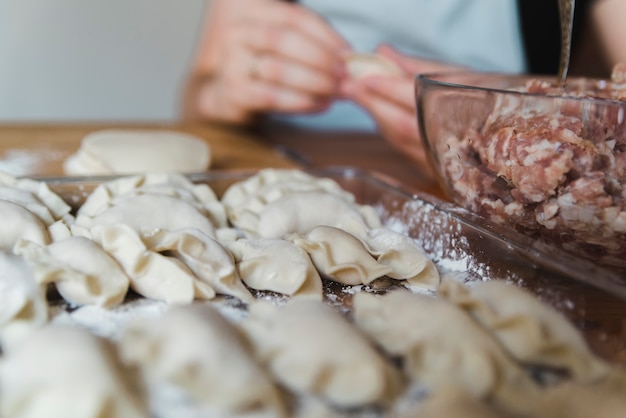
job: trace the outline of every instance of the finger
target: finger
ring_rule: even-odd
[[[323,72],[301,64],[297,62],[286,60],[270,54],[266,54],[258,57],[253,65],[253,70],[254,76],[268,82],[318,96],[333,96],[337,95],[338,89],[338,79]]]
[[[248,9],[248,16],[255,21],[265,23],[272,26],[279,26],[295,28],[332,50],[344,50],[349,47],[347,43],[325,20],[315,13],[305,7],[274,0],[261,0],[254,2]]]
[[[240,29],[241,41],[258,54],[274,54],[324,72],[334,77],[340,76],[344,70],[344,66],[342,56],[334,51],[329,49],[297,30],[290,28],[260,25]]]
[[[397,105],[405,108],[409,112],[414,113],[416,108],[415,98],[414,83],[413,78],[381,77],[383,76],[371,76],[361,80],[370,94],[376,95],[383,100],[393,102]]]
[[[393,102],[385,99],[373,92],[363,89],[356,93],[354,100],[366,109],[376,121],[381,131],[393,145],[412,154],[421,154],[423,151],[418,130],[417,119],[416,114],[414,110],[408,110],[403,106],[399,106]]]

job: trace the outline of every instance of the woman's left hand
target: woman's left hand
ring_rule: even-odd
[[[405,56],[388,46],[381,46],[376,52],[397,63],[405,72],[404,76],[385,76],[373,75],[357,80],[346,80],[342,88],[342,93],[348,98],[353,100],[369,112],[377,123],[380,132],[391,144],[425,169],[429,169],[425,152],[421,142],[418,129],[414,88],[414,78],[417,73],[455,69],[456,67]]]

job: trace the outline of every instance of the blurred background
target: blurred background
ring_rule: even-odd
[[[177,119],[181,91],[201,30],[203,15],[209,0],[52,0],[0,0],[0,122],[39,121],[169,121]]]

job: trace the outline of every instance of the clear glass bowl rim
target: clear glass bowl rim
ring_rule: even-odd
[[[480,91],[491,93],[504,94],[523,97],[533,97],[552,100],[556,99],[570,101],[580,103],[582,102],[610,106],[626,107],[626,101],[594,97],[583,97],[567,95],[533,93],[502,88],[467,84],[453,80],[456,79],[469,79],[471,78],[483,80],[485,85],[499,81],[511,81],[520,80],[522,87],[526,82],[534,79],[556,83],[556,76],[534,75],[521,73],[515,74],[492,72],[462,71],[448,71],[444,72],[432,72],[420,73],[415,76],[416,95],[423,87],[428,85],[464,91]],[[569,82],[588,82],[601,84],[605,83],[609,84],[611,80],[586,77],[568,77]]]

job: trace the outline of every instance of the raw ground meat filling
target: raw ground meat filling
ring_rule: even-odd
[[[613,81],[599,81],[585,80],[570,83],[565,94],[569,99],[549,101],[554,104],[545,105],[533,95],[496,95],[493,111],[479,130],[467,132],[464,137],[450,139],[450,148],[445,157],[445,167],[454,182],[455,191],[468,208],[500,223],[513,223],[517,229],[532,235],[541,235],[562,244],[565,248],[626,267],[626,251],[619,243],[626,239],[626,130],[623,107],[578,101],[574,98],[590,97],[614,101],[626,98],[626,65],[614,69]],[[563,90],[545,81],[532,80],[521,90],[525,92],[564,97]]]

